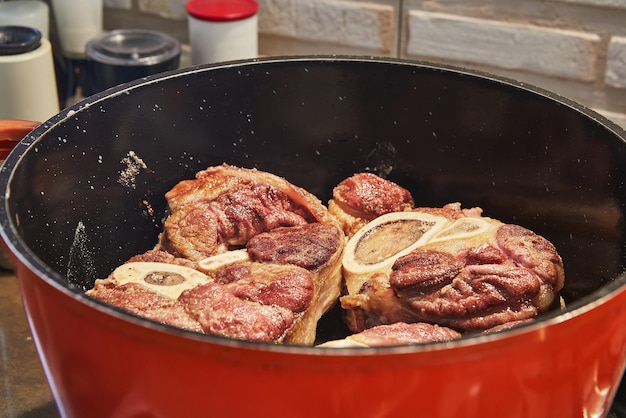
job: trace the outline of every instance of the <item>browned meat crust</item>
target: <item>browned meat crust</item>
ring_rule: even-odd
[[[316,223],[288,228],[277,228],[265,233],[257,235],[249,240],[246,247],[251,259],[261,262],[267,262],[296,265],[312,271],[316,271],[326,265],[343,246],[343,237],[340,230],[335,226]]]
[[[143,293],[160,300],[158,292],[176,299],[162,302],[163,313],[159,316],[151,314],[150,318],[173,325],[172,318],[166,311],[174,308],[183,310],[201,332],[254,341],[311,345],[315,340],[317,321],[339,298],[341,286],[341,257],[346,239],[334,218],[315,196],[275,175],[255,170],[224,165],[200,171],[194,180],[183,180],[166,194],[171,214],[164,221],[164,231],[156,248],[131,258],[128,263],[165,263],[189,267],[202,271],[200,283],[191,279],[179,285],[177,292],[160,288],[152,282]],[[127,279],[137,281],[133,287],[145,286],[143,275],[185,281],[184,275],[192,274],[182,269],[164,273],[152,264],[145,264],[131,270],[119,270]],[[141,306],[133,306],[131,300],[124,298],[108,298],[112,304],[142,316]],[[117,284],[112,276],[107,283],[112,288]],[[99,298],[102,293],[90,291],[91,296]]]
[[[182,266],[168,269],[156,267],[149,288],[138,283],[119,283],[113,278],[97,281],[89,295],[135,314],[188,330],[253,341],[312,345],[318,320],[339,298],[342,285],[346,294],[340,298],[348,326],[355,334],[340,342],[361,346],[410,344],[457,339],[462,333],[493,332],[526,322],[557,305],[564,278],[562,261],[551,242],[527,229],[482,216],[482,208],[463,209],[458,202],[438,208],[415,208],[413,198],[406,189],[367,172],[353,175],[335,187],[328,211],[315,196],[275,175],[251,169],[223,165],[200,171],[194,180],[182,181],[166,194],[170,212],[164,223],[164,230],[155,249],[131,258],[128,263],[144,263],[141,275],[158,263]],[[190,280],[183,286],[163,293],[159,283],[180,282],[186,273]],[[344,251],[346,235],[358,244],[346,247],[355,253],[351,259]],[[374,220],[373,233],[366,230]]]
[[[187,330],[203,333],[203,329],[198,321],[191,317],[183,305],[178,301],[162,296],[139,284],[133,283],[128,283],[120,285],[114,282],[103,280],[97,280],[94,288],[90,292],[90,296],[109,304],[123,309],[133,314],[166,324],[181,328]]]
[[[367,222],[383,214],[413,209],[414,203],[413,198],[409,191],[394,183],[371,173],[357,173],[338,184],[333,191],[333,196],[328,205],[329,210],[340,222],[345,234],[350,237]]]
[[[183,258],[178,258],[167,252],[158,250],[150,250],[146,252],[132,257],[126,263],[135,262],[156,262],[172,264],[179,265],[195,269],[197,268],[197,264],[190,260]]]
[[[314,286],[311,275],[307,270],[294,266],[263,263],[242,263],[228,266],[218,272],[215,277],[216,281],[183,292],[179,299],[191,316],[199,322],[206,333],[253,341],[272,342],[282,342],[299,315],[309,307],[314,295]]]
[[[287,227],[319,222],[331,224],[336,222],[317,198],[303,189],[295,186],[280,177],[253,169],[248,169],[223,165],[215,167],[210,167],[196,175],[196,179],[182,181],[172,188],[166,195],[171,215],[165,220],[164,229],[160,242],[161,248],[177,256],[194,260],[200,259],[244,246],[250,238],[258,234],[280,227]]]
[[[203,330],[207,333],[232,338],[263,342],[272,342],[281,340],[289,327],[293,324],[294,318],[292,312],[282,307],[273,305],[265,305],[239,298],[219,285],[213,283],[199,286],[181,296],[181,301],[201,325]]]
[[[461,334],[454,330],[436,325],[425,323],[409,323],[397,322],[389,325],[379,325],[349,336],[343,340],[337,340],[328,342],[320,345],[320,347],[351,347],[358,346],[377,347],[402,345],[421,344],[435,342],[448,341],[460,338]]]
[[[358,332],[376,325],[397,322],[426,322],[447,326],[462,332],[481,331],[510,322],[531,319],[554,306],[564,282],[564,270],[562,261],[553,245],[546,239],[525,228],[515,225],[503,224],[498,221],[476,215],[479,211],[463,211],[455,204],[442,209],[428,210],[428,214],[445,214],[446,218],[455,221],[469,216],[486,225],[485,231],[473,234],[464,230],[440,235],[396,259],[390,269],[370,273],[358,291],[341,298],[342,305],[347,311],[347,321],[351,331]]]

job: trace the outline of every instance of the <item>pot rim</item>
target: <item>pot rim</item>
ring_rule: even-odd
[[[573,320],[610,301],[626,291],[626,272],[621,273],[595,291],[569,304],[564,310],[543,314],[535,321],[491,334],[467,335],[457,340],[404,346],[374,347],[326,348],[260,343],[192,332],[139,317],[87,296],[82,290],[67,285],[65,278],[34,255],[16,232],[8,210],[9,188],[13,175],[13,168],[19,164],[23,156],[52,128],[77,115],[83,110],[115,96],[128,93],[138,87],[189,74],[228,68],[234,68],[275,63],[319,63],[348,62],[397,65],[455,73],[509,86],[541,96],[568,107],[599,124],[626,143],[626,131],[605,117],[582,105],[557,94],[527,83],[477,70],[444,64],[398,58],[366,56],[316,55],[297,56],[274,56],[217,63],[179,69],[145,77],[113,87],[88,97],[66,108],[28,133],[15,147],[0,168],[0,190],[5,190],[0,196],[0,236],[17,261],[36,274],[38,278],[81,304],[144,329],[202,343],[228,347],[289,354],[320,356],[338,356],[396,354],[408,354],[484,345],[538,332],[539,330]]]

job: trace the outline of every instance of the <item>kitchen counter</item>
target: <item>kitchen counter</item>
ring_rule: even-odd
[[[55,418],[60,416],[48,385],[32,339],[19,293],[18,284],[13,272],[5,270],[0,270],[0,418]]]

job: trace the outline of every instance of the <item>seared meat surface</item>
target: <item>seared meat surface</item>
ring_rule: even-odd
[[[278,228],[266,233],[257,235],[249,240],[246,246],[248,253],[254,260],[262,262],[273,262],[283,264],[293,264],[314,271],[324,266],[341,245],[342,237],[341,231],[335,226],[315,223],[289,228]]]
[[[171,213],[165,221],[164,228],[160,243],[162,249],[175,255],[193,260],[197,260],[244,246],[255,235],[280,227],[287,227],[319,222],[326,223],[334,223],[334,219],[329,215],[327,210],[315,196],[277,176],[256,170],[222,165],[199,172],[194,180],[184,180],[172,188],[166,195],[169,207]]]
[[[305,225],[287,228],[277,228],[271,231],[257,235],[247,243],[247,252],[251,259],[260,262],[278,263],[301,267],[310,272],[313,279],[314,290],[311,304],[291,330],[287,338],[288,343],[293,341],[306,344],[314,344],[316,332],[316,324],[324,313],[337,303],[341,291],[342,281],[341,259],[345,245],[345,238],[343,232],[334,224],[311,223]]]
[[[333,190],[333,197],[328,203],[329,212],[339,220],[346,235],[351,236],[360,228],[368,222],[377,217],[387,213],[409,210],[414,207],[414,201],[409,191],[394,183],[371,173],[358,173],[339,183]]]
[[[460,333],[452,329],[431,324],[425,323],[409,323],[398,322],[388,325],[379,325],[349,336],[344,339],[330,341],[319,345],[319,347],[339,348],[354,347],[375,347],[418,344],[453,340],[461,337]]]
[[[198,264],[186,258],[178,258],[167,252],[159,250],[150,250],[146,252],[132,257],[126,262],[156,262],[172,264],[184,266],[196,269]]]
[[[151,290],[139,283],[128,283],[120,284],[116,282],[108,280],[100,280],[96,282],[95,287],[88,292],[91,296],[111,305],[119,307],[133,314],[140,316],[159,322],[188,330],[202,333],[204,332],[201,326],[187,311],[184,306],[177,300],[169,298]]]
[[[200,171],[194,180],[183,180],[166,194],[170,212],[164,223],[164,231],[154,249],[132,257],[127,265],[116,269],[109,278],[97,282],[110,290],[127,287],[143,289],[142,293],[162,302],[162,315],[156,315],[124,297],[110,297],[97,289],[89,290],[90,295],[142,316],[175,326],[180,323],[177,315],[182,312],[198,332],[254,341],[310,345],[314,343],[318,319],[338,300],[341,288],[341,257],[346,239],[338,224],[315,196],[277,176],[256,170],[223,165]]]
[[[564,279],[563,263],[554,246],[544,238],[520,226],[506,224],[494,219],[483,217],[480,208],[462,209],[457,202],[440,208],[416,208],[408,212],[389,214],[376,218],[354,234],[347,245],[343,261],[346,295],[341,298],[342,307],[346,310],[346,322],[354,333],[379,325],[400,322],[425,322],[446,326],[461,332],[483,331],[509,322],[529,319],[558,305],[559,295]]]
[[[311,274],[306,270],[296,266],[261,263],[238,263],[226,266],[215,273],[215,281],[184,291],[178,299],[193,318],[198,321],[206,333],[247,340],[269,342],[281,342],[286,338],[295,321],[311,304],[315,290]]]
[[[368,347],[455,340],[465,334],[494,332],[534,320],[537,315],[559,306],[564,279],[563,262],[551,242],[525,228],[483,216],[481,208],[463,208],[457,202],[439,208],[415,207],[413,196],[403,187],[370,173],[357,173],[336,185],[327,209],[316,197],[272,173],[223,165],[198,172],[195,179],[181,181],[165,195],[169,209],[159,241],[152,250],[134,256],[87,292],[91,296],[140,316],[195,332],[268,343],[313,345],[319,318],[339,301],[352,336],[322,344],[327,347]]]

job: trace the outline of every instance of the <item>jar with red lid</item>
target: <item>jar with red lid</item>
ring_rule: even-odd
[[[191,0],[186,3],[191,54],[191,64],[196,65],[256,57],[258,53],[257,13],[259,6],[256,0]]]

